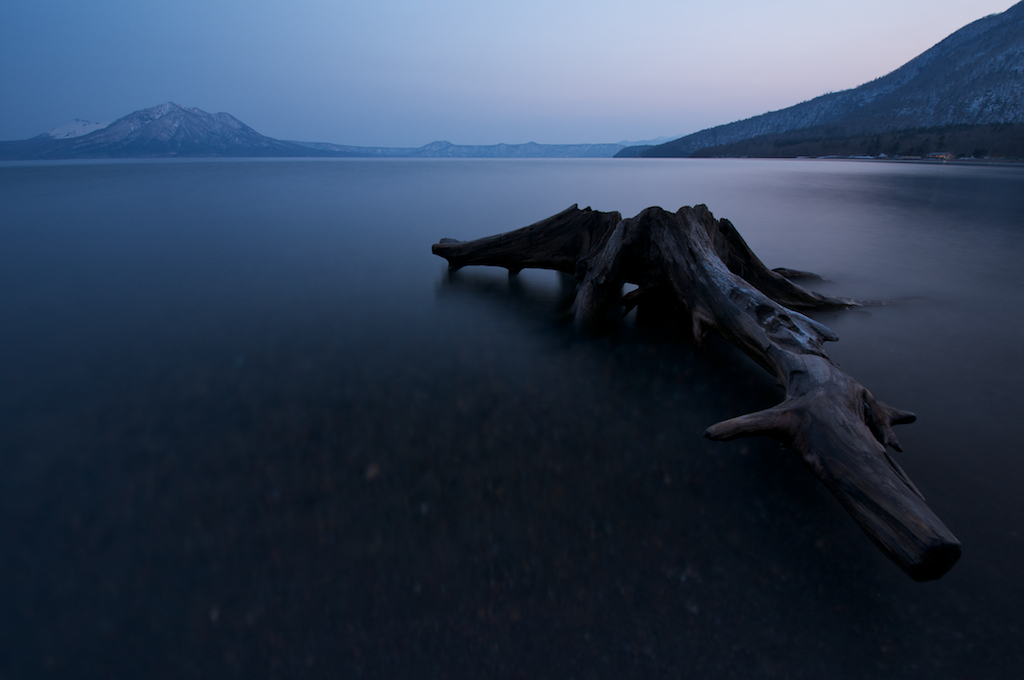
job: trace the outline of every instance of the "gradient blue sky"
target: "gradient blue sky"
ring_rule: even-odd
[[[826,92],[850,88],[890,72],[967,23],[1010,7],[1015,0],[774,0],[722,0],[698,2],[684,0],[580,1],[380,0],[361,2],[234,0],[34,0],[0,5],[0,139],[29,138],[75,118],[105,122],[167,100],[213,112],[227,111],[264,134],[279,138],[363,145],[416,146],[442,138],[461,144],[610,142],[679,135],[798,103]]]

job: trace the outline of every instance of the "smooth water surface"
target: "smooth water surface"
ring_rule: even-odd
[[[655,160],[392,161],[335,160],[0,164],[0,678],[225,677],[570,677],[1015,678],[1022,663],[1024,464],[1021,459],[1024,313],[1024,168],[825,161]],[[918,413],[918,423],[897,429],[905,452],[896,457],[963,545],[963,559],[941,581],[915,584],[883,556],[795,456],[767,439],[714,444],[700,436],[710,423],[777,403],[780,392],[761,369],[720,340],[697,352],[668,333],[635,328],[632,319],[609,338],[583,339],[566,322],[561,305],[566,283],[553,273],[464,269],[451,277],[429,246],[442,237],[470,239],[523,226],[575,204],[632,215],[647,206],[706,205],[734,223],[766,264],[816,271],[828,293],[892,303],[818,317],[842,338],[829,350],[847,371],[889,404]]]

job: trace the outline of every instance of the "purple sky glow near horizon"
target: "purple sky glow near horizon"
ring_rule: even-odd
[[[299,0],[287,4],[262,0],[179,0],[173,3],[144,0],[39,0],[0,6],[0,140],[29,138],[76,118],[106,122],[168,100],[211,112],[228,111],[260,132],[276,138],[358,145],[419,146],[442,138],[458,144],[614,142],[680,135],[789,106],[831,91],[847,89],[887,74],[970,22],[1012,6],[1013,0],[863,0],[857,3],[814,0],[721,0],[717,3],[659,0],[638,0],[629,4],[599,0],[497,2],[485,4],[463,0],[379,0],[373,4]]]

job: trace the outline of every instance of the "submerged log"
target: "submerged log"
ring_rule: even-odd
[[[891,560],[918,582],[942,577],[960,557],[960,543],[926,504],[923,496],[886,449],[902,451],[891,426],[915,421],[914,414],[887,406],[842,370],[827,355],[822,343],[839,339],[828,328],[795,310],[838,309],[864,304],[856,300],[823,295],[802,288],[790,279],[808,272],[770,271],[755,255],[729,221],[715,218],[703,204],[670,213],[654,206],[631,218],[574,207],[522,229],[467,242],[444,239],[431,248],[455,269],[470,265],[502,266],[514,274],[524,268],[545,268],[573,274],[579,281],[572,310],[578,328],[600,332],[646,300],[671,301],[688,320],[696,345],[710,329],[720,333],[776,378],[786,394],[778,406],[711,425],[704,434],[714,442],[748,436],[769,436],[798,453],[869,537]],[[624,283],[634,283],[638,288],[623,296]]]

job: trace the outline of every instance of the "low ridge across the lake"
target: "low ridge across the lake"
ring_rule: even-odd
[[[711,425],[704,435],[716,442],[751,436],[770,436],[797,453],[872,540],[892,560],[917,582],[941,578],[961,556],[960,542],[926,504],[922,494],[886,449],[902,450],[891,426],[914,422],[915,414],[886,405],[839,367],[824,350],[822,343],[839,339],[830,329],[794,310],[842,309],[863,303],[806,290],[786,277],[808,273],[768,270],[728,220],[715,218],[706,206],[684,207],[673,214],[654,206],[625,221],[620,214],[574,207],[516,231],[466,242],[443,238],[431,251],[447,260],[452,271],[470,265],[501,266],[516,274],[525,268],[550,269],[574,275],[578,282],[572,308],[576,325],[585,330],[604,330],[637,306],[652,315],[682,317],[698,346],[709,329],[719,333],[777,379],[786,396],[778,406]],[[638,286],[623,296],[625,283]]]

